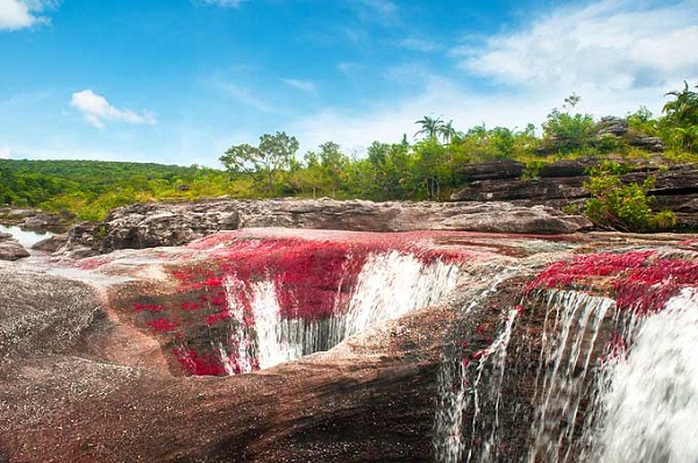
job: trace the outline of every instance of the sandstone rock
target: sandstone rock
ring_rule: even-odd
[[[574,233],[580,230],[592,228],[593,224],[583,216],[565,214],[558,210],[547,206],[536,206],[529,208],[524,208],[505,203],[487,203],[474,206],[469,211],[465,211],[460,215],[449,218],[442,223],[443,229],[463,230],[500,233],[546,234],[565,234]]]
[[[27,257],[31,254],[20,244],[14,240],[6,240],[0,242],[0,260],[4,260],[13,261],[23,258]]]
[[[180,245],[219,231],[239,228],[270,227],[386,232],[425,230],[458,230],[540,233],[571,233],[592,226],[585,218],[558,213],[549,208],[530,209],[509,204],[480,206],[476,204],[420,202],[389,202],[379,203],[359,200],[339,201],[326,199],[315,200],[278,199],[274,200],[211,200],[192,203],[172,204],[145,204],[128,206],[113,211],[102,224],[79,224],[69,231],[67,244],[60,252],[67,252],[81,245],[102,252],[130,248],[139,249],[152,247]]]
[[[55,252],[67,243],[68,238],[67,234],[57,234],[37,242],[31,246],[32,249],[44,251],[49,252]]]
[[[597,132],[597,135],[601,136],[606,134],[610,134],[615,136],[620,137],[624,135],[628,132],[628,124],[627,119],[625,119],[613,116],[606,116],[602,117],[596,128]]]

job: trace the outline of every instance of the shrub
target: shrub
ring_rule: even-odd
[[[674,213],[668,210],[657,213],[653,212],[651,206],[655,198],[646,194],[654,185],[655,179],[649,176],[641,185],[636,183],[623,184],[620,175],[626,171],[625,167],[617,163],[609,161],[603,161],[599,167],[591,169],[589,179],[584,185],[593,197],[585,203],[585,215],[599,226],[625,231],[648,232],[653,231],[668,230],[676,226],[676,217]]]

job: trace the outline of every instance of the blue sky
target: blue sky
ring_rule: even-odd
[[[348,152],[360,154],[374,140],[393,142],[416,131],[415,121],[425,115],[444,117],[462,131],[476,124],[524,127],[529,121],[539,126],[548,112],[574,91],[583,98],[579,109],[597,115],[622,115],[643,105],[658,113],[667,91],[698,80],[698,0],[669,1],[633,0],[570,1],[532,0],[511,1],[283,0],[0,0],[0,157],[40,159],[97,159],[219,166],[217,159],[231,144],[256,143],[260,134],[283,130],[299,138],[302,152],[332,139]]]

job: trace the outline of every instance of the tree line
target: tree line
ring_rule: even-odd
[[[660,115],[655,116],[643,107],[623,118],[627,124],[627,135],[620,137],[600,133],[604,122],[576,111],[579,96],[572,95],[558,108],[552,109],[538,130],[533,124],[518,128],[475,126],[463,131],[441,117],[426,116],[416,121],[414,127],[397,142],[389,143],[375,141],[362,156],[346,154],[336,142],[328,141],[301,155],[297,138],[282,131],[260,136],[258,145],[242,144],[231,146],[220,159],[226,170],[212,169],[194,165],[189,167],[120,162],[0,160],[0,205],[42,208],[51,211],[68,211],[83,220],[100,220],[114,207],[137,202],[164,200],[192,200],[209,197],[253,198],[290,196],[307,197],[358,198],[376,200],[446,200],[451,193],[469,181],[466,168],[469,164],[511,159],[527,165],[526,174],[533,177],[543,164],[561,159],[585,156],[604,156],[610,153],[631,157],[648,156],[646,152],[630,143],[633,137],[644,136],[659,137],[664,143],[667,162],[698,161],[698,89],[684,82],[684,88],[667,93],[668,100]]]

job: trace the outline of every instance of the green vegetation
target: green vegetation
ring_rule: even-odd
[[[624,231],[636,231],[645,232],[669,230],[675,227],[677,219],[673,212],[667,210],[656,213],[652,211],[653,198],[646,194],[654,185],[655,178],[649,177],[641,184],[634,183],[623,184],[619,176],[627,172],[626,167],[618,163],[610,161],[603,161],[598,167],[590,170],[590,176],[585,185],[593,197],[585,203],[585,215],[597,224],[601,226]]]
[[[601,161],[609,154],[626,158],[647,157],[651,146],[636,143],[643,137],[658,137],[664,144],[666,162],[698,162],[698,94],[686,82],[683,89],[667,93],[668,100],[660,117],[654,117],[644,106],[621,121],[621,134],[608,128],[619,119],[596,121],[591,115],[578,113],[575,109],[580,100],[576,94],[566,98],[562,106],[552,110],[538,131],[533,124],[520,128],[474,126],[465,131],[456,131],[452,121],[446,122],[439,117],[426,116],[415,122],[417,129],[412,139],[406,135],[397,143],[374,142],[363,157],[347,156],[338,144],[329,141],[299,157],[297,139],[283,132],[262,135],[257,146],[243,144],[231,146],[220,159],[226,171],[195,166],[187,167],[129,163],[82,161],[34,161],[0,160],[0,205],[39,207],[52,211],[70,211],[80,219],[101,220],[112,208],[139,201],[164,200],[189,200],[226,195],[235,198],[294,196],[303,197],[361,198],[375,200],[443,200],[470,181],[466,173],[468,164],[496,161],[513,160],[525,163],[524,178],[535,178],[548,162],[585,156],[597,156]],[[605,164],[593,173],[586,186],[592,195],[585,212],[600,225],[627,230],[653,230],[671,227],[675,219],[666,213],[653,214],[647,193],[652,181],[639,185],[623,185],[616,167]]]

